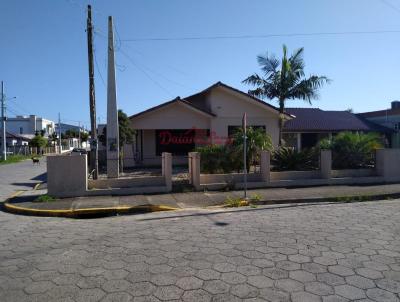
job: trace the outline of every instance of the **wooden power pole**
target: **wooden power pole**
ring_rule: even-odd
[[[98,141],[97,137],[96,116],[95,92],[94,77],[94,71],[93,48],[93,28],[91,11],[91,7],[92,6],[88,5],[87,28],[88,55],[89,75],[89,89],[90,109],[91,131],[91,141],[90,172],[93,173],[93,179],[97,179],[98,175]]]

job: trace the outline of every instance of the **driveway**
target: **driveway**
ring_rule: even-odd
[[[399,301],[400,279],[400,201],[390,201],[327,205],[313,205],[294,207],[273,206],[232,210],[199,210],[157,213],[86,220],[16,216],[0,212],[0,297],[1,301],[170,301],[307,301]]]
[[[31,160],[28,160],[17,163],[12,164],[0,165],[0,202],[6,200],[13,192],[20,190],[27,190],[32,189],[33,186],[39,182],[46,180],[46,157],[44,157],[39,160],[41,161],[40,165],[33,165]]]

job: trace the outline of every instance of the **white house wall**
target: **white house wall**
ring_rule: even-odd
[[[261,126],[265,126],[266,130],[271,136],[274,146],[278,146],[279,134],[279,115],[274,111],[267,109],[264,105],[256,103],[256,101],[248,100],[248,98],[234,92],[228,92],[222,87],[212,91],[208,97],[212,112],[218,116],[211,120],[211,131],[215,131],[217,136],[228,137],[228,126],[240,126],[242,123],[242,116],[245,111],[247,114],[247,122],[249,126],[254,125]]]
[[[135,129],[190,129],[194,127],[201,129],[209,129],[210,125],[210,118],[204,115],[186,107],[187,106],[177,103],[175,103],[168,106],[142,115],[142,116],[132,119],[132,127]]]

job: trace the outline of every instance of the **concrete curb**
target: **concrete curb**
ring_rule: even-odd
[[[133,207],[125,206],[96,208],[69,209],[67,210],[55,210],[33,209],[25,207],[18,206],[5,201],[4,205],[4,209],[8,212],[15,214],[26,215],[30,216],[53,217],[65,217],[69,218],[90,217],[103,216],[121,214],[144,213],[156,212],[161,211],[174,211],[181,209],[168,206],[162,205],[151,205],[131,206]]]

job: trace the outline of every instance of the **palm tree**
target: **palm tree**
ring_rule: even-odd
[[[256,88],[247,92],[251,95],[263,99],[277,99],[279,104],[279,109],[280,115],[279,120],[279,145],[282,145],[282,131],[284,124],[285,101],[289,99],[301,99],[306,101],[311,104],[311,101],[318,98],[318,90],[322,87],[324,83],[329,83],[330,81],[327,77],[312,75],[306,79],[304,68],[305,64],[303,58],[304,48],[297,49],[289,58],[286,45],[283,45],[283,56],[280,61],[273,55],[259,55],[257,59],[263,73],[263,77],[256,73],[246,78],[243,82]]]

